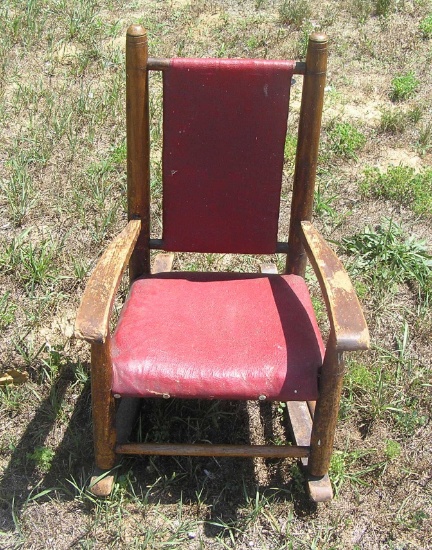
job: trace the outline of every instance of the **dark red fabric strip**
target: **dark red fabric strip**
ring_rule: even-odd
[[[291,79],[295,63],[291,61],[216,59],[179,59],[172,59],[170,69],[164,72],[163,193],[163,237],[165,250],[179,251],[250,253],[274,253],[276,247],[283,160]]]

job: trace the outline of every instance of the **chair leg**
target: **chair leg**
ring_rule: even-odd
[[[103,475],[115,466],[116,460],[115,446],[116,442],[115,413],[115,403],[111,392],[112,372],[110,353],[110,342],[109,335],[105,343],[93,343],[91,349],[91,383],[94,445],[95,459],[95,471],[90,483],[89,489],[96,497],[109,496],[114,482],[114,475]]]
[[[293,440],[296,445],[310,445],[311,434],[313,423],[313,417],[312,406],[309,406],[309,403],[302,401],[287,401],[288,421],[289,426]],[[330,481],[328,475],[320,477],[315,477],[308,474],[308,458],[301,458],[299,462],[306,475],[307,489],[312,501],[317,502],[325,502],[330,501],[333,497],[333,493]]]
[[[311,436],[311,449],[308,464],[308,470],[310,475],[318,478],[326,475],[329,469],[333,446],[343,382],[344,369],[343,354],[337,351],[334,343],[334,339],[330,337],[325,356],[320,381],[320,394],[316,404]]]

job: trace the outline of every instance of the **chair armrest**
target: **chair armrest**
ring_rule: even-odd
[[[109,322],[115,296],[123,273],[126,267],[139,235],[141,224],[141,220],[131,220],[125,228],[110,244],[98,262],[86,286],[77,315],[75,325],[75,337],[91,342],[104,343],[109,331]]]
[[[335,338],[337,350],[342,351],[368,350],[370,344],[368,328],[358,299],[348,275],[340,261],[319,233],[310,222],[301,222],[302,238],[305,249],[319,282],[327,308],[331,328]]]

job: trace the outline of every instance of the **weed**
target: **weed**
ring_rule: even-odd
[[[48,472],[51,466],[52,461],[55,455],[53,449],[46,447],[36,447],[33,453],[27,453],[27,458],[35,462],[36,466],[44,473]]]
[[[428,121],[428,123],[421,125],[419,132],[418,145],[417,147],[420,154],[425,155],[432,147],[432,123]]]
[[[411,206],[414,212],[421,215],[432,215],[432,169],[426,169],[420,172],[416,173],[413,168],[405,166],[390,166],[385,174],[376,168],[369,168],[364,171],[364,178],[359,182],[360,190],[363,195],[393,200],[398,202],[398,203]]]
[[[358,20],[360,24],[364,24],[367,20],[372,12],[372,0],[351,0],[350,5],[350,13]]]
[[[28,288],[34,288],[34,286],[42,284],[49,280],[57,279],[58,269],[57,257],[58,255],[58,244],[51,240],[43,240],[38,246],[31,243],[24,244],[20,250],[21,272],[21,278]]]
[[[30,331],[25,334],[20,336],[18,340],[15,341],[15,350],[21,357],[24,361],[27,366],[31,366],[45,349],[45,344],[38,346],[34,341],[34,337],[29,337]]]
[[[334,451],[331,461],[330,470],[330,476],[336,495],[338,495],[343,485],[348,482],[354,485],[368,485],[368,475],[382,471],[382,463],[373,463],[369,465],[363,463],[365,459],[376,453],[375,449],[369,450],[341,451]]]
[[[300,59],[306,59],[307,50],[309,42],[309,38],[314,29],[313,25],[309,22],[307,22],[302,26],[296,50],[296,56]]]
[[[10,162],[11,170],[11,174],[9,178],[4,180],[0,183],[0,188],[7,204],[10,216],[13,222],[16,226],[20,226],[29,210],[35,204],[33,182],[26,165],[15,159]]]
[[[405,237],[401,227],[389,219],[382,224],[375,229],[368,227],[362,232],[350,237],[343,237],[341,244],[342,249],[355,258],[349,267],[353,273],[360,273],[367,279],[379,285],[379,288],[384,288],[397,282],[404,283],[417,283],[423,296],[427,296],[432,291],[432,257],[429,253],[425,241],[416,239],[415,236]]]
[[[350,123],[333,123],[328,130],[328,136],[331,152],[335,154],[346,158],[357,159],[357,151],[365,144],[366,138],[362,132],[361,132]]]
[[[315,191],[314,196],[314,210],[316,215],[320,217],[326,215],[332,218],[337,218],[337,213],[332,206],[338,197],[336,194],[329,194],[328,190],[330,183],[328,180],[324,185],[320,181],[318,184]]]
[[[394,0],[375,0],[375,14],[382,17],[386,17],[390,15],[391,11],[395,10],[394,9]]]
[[[400,407],[394,410],[393,417],[396,426],[403,436],[408,436],[414,433],[419,427],[424,426],[427,422],[427,416],[419,411],[418,399],[408,398],[401,403]]]
[[[387,440],[386,443],[384,452],[386,457],[390,460],[393,460],[399,457],[401,453],[401,444],[394,440]]]
[[[431,14],[426,17],[420,21],[419,28],[420,31],[424,39],[428,39],[432,38],[432,14]]]
[[[279,18],[282,24],[291,25],[298,29],[300,29],[304,20],[310,18],[312,11],[310,5],[309,0],[283,0],[283,1],[279,8]]]
[[[384,109],[381,114],[380,127],[379,126],[380,132],[387,132],[391,134],[402,134],[410,123],[417,124],[421,117],[422,113],[420,107],[413,107],[415,108],[406,112],[396,109]]]
[[[291,134],[287,134],[285,143],[284,154],[285,161],[293,165],[294,164],[297,147],[297,137]]]
[[[419,82],[413,72],[407,72],[409,73],[401,74],[396,76],[392,79],[390,92],[389,94],[390,98],[393,102],[397,102],[406,100],[412,98],[415,94],[419,86]]]
[[[11,301],[11,293],[7,290],[0,298],[0,328],[3,329],[7,328],[13,322],[15,318],[15,314],[17,307],[15,303]]]

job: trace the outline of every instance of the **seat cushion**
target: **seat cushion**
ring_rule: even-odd
[[[112,339],[113,381],[112,391],[123,396],[240,399],[256,399],[261,396],[274,400],[313,400],[317,398],[317,372],[322,363],[324,348],[306,285],[301,277],[293,276],[216,273],[165,273],[139,279],[133,283]]]

